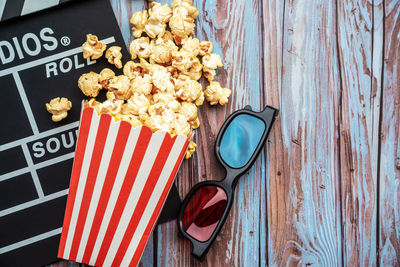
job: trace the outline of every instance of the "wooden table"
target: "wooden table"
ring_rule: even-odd
[[[202,106],[200,113],[201,125],[194,138],[199,147],[193,158],[184,162],[177,178],[177,184],[182,197],[199,181],[222,178],[223,174],[212,151],[216,135],[225,118],[232,112],[249,104],[258,110],[268,104],[281,109],[264,151],[248,174],[242,177],[236,189],[236,197],[229,217],[222,231],[202,264],[190,256],[191,246],[189,242],[178,238],[175,221],[157,228],[142,258],[141,266],[374,266],[400,266],[400,6],[400,1],[390,0],[252,0],[195,0],[199,13],[195,35],[202,40],[213,40],[215,51],[223,56],[225,67],[218,72],[217,80],[233,90],[230,102],[222,107]],[[134,12],[149,6],[146,0],[111,0],[127,45],[132,40],[129,19]],[[76,266],[72,263],[62,262],[52,266]]]

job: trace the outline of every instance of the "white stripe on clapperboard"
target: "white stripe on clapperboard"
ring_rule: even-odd
[[[33,12],[45,9],[50,7],[55,6],[59,4],[59,0],[39,0],[41,1],[35,0],[25,0],[21,13],[21,15],[25,15]]]
[[[0,211],[0,218],[18,211],[58,198],[68,194],[68,189],[63,190],[46,196],[44,196],[36,170],[52,165],[59,162],[73,158],[74,152],[36,164],[33,163],[32,159],[27,146],[28,142],[42,138],[74,128],[78,126],[80,122],[75,122],[40,133],[39,131],[22,83],[18,73],[20,71],[25,70],[82,52],[82,48],[78,47],[63,52],[22,64],[0,71],[0,77],[12,74],[17,86],[17,87],[34,135],[17,140],[6,144],[0,145],[0,152],[14,147],[21,146],[28,166],[2,175],[0,175],[0,182],[15,177],[24,173],[31,172],[32,178],[39,197],[40,198],[9,208]],[[39,241],[61,233],[61,227],[50,231],[15,243],[4,247],[0,248],[0,254],[2,254]],[[103,43],[108,44],[115,42],[115,37],[111,37],[101,40]],[[2,12],[6,1],[0,0],[0,13]]]
[[[7,0],[0,0],[0,20],[1,20],[5,6]]]

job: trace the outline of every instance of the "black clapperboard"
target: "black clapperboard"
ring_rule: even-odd
[[[86,33],[96,34],[108,46],[117,45],[122,47],[123,59],[128,60],[129,56],[112,9],[108,0],[86,0],[82,1],[60,0],[0,0],[0,113],[3,117],[0,129],[0,266],[39,266],[57,261],[57,253],[65,208],[78,130],[81,102],[84,96],[77,86],[77,81],[81,74],[91,71],[99,72],[106,67],[114,69],[104,57],[94,61],[83,59],[81,45],[86,39]],[[51,115],[46,111],[45,103],[58,96],[67,98],[74,104],[67,118],[57,123],[52,122]],[[175,185],[171,191],[159,221],[163,222],[176,218],[180,201]]]

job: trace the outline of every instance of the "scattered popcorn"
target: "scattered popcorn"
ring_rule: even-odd
[[[123,68],[122,67],[122,66],[121,57],[122,59],[121,47],[117,46],[113,46],[108,49],[107,50],[105,56],[108,60],[109,63],[114,65],[119,69]]]
[[[150,43],[150,39],[147,37],[142,37],[132,41],[129,48],[131,55],[132,60],[136,59],[137,57],[142,58],[149,58],[152,48]]]
[[[220,105],[224,105],[228,102],[228,98],[231,94],[231,90],[227,88],[222,88],[219,82],[213,81],[212,81],[205,91],[204,94],[206,99],[210,104],[211,105],[215,105],[219,103]]]
[[[100,84],[101,84],[103,88],[107,89],[109,88],[108,86],[110,81],[115,75],[115,74],[112,70],[108,68],[104,68],[100,73]]]
[[[198,56],[200,52],[200,44],[199,39],[190,37],[183,43],[182,48],[182,50],[184,50],[190,53],[194,56]]]
[[[130,89],[130,81],[128,77],[123,75],[118,75],[120,76],[116,76],[111,79],[108,86],[108,90],[114,93],[116,99],[121,100],[125,100],[129,99],[132,95],[133,93]]]
[[[139,38],[142,34],[144,32],[145,26],[148,22],[148,14],[146,9],[145,11],[141,12],[135,12],[131,18],[130,21],[131,25],[132,24],[136,26],[132,27],[133,35],[134,37]]]
[[[147,74],[143,75],[145,76],[138,76],[130,81],[130,88],[132,92],[141,94],[148,95],[151,93],[153,86],[151,78],[151,76]]]
[[[102,88],[102,86],[100,83],[100,75],[94,72],[84,74],[79,78],[78,82],[78,86],[81,90],[86,96],[95,97],[97,96],[99,92]]]
[[[184,101],[190,102],[195,101],[196,106],[197,105],[202,105],[204,100],[204,95],[203,93],[201,84],[194,80],[188,79],[184,81],[178,80],[176,82],[176,86],[175,88],[177,97]]]
[[[127,121],[134,127],[145,125],[151,128],[155,132],[161,130],[170,132],[171,136],[182,134],[191,137],[194,129],[198,128],[200,124],[197,107],[202,105],[205,99],[212,105],[218,104],[225,105],[231,93],[231,89],[223,88],[218,82],[213,81],[216,74],[216,69],[223,66],[220,56],[213,53],[213,44],[208,41],[201,41],[193,36],[198,11],[189,0],[173,0],[172,9],[166,4],[151,2],[149,10],[134,13],[130,20],[133,25],[132,31],[135,38],[129,46],[132,61],[128,61],[123,67],[123,75],[116,75],[112,69],[105,68],[99,74],[92,72],[82,75],[77,84],[85,95],[96,98],[102,88],[107,90],[106,96],[107,100],[102,103],[93,98],[88,101],[88,105],[96,110],[99,114],[106,113],[111,114],[116,121],[121,120]],[[85,58],[90,56],[94,59],[100,57],[106,49],[105,45],[98,41],[96,36],[87,34],[88,41],[83,45]],[[112,46],[105,52],[105,58],[118,69],[122,69],[122,56],[120,47]],[[196,146],[195,142],[190,142],[185,158],[190,158],[195,151]],[[210,82],[204,93],[201,83],[198,82],[203,75]]]
[[[202,58],[203,62],[203,73],[206,78],[211,82],[216,74],[216,69],[223,66],[221,58],[218,54],[211,53],[213,54],[208,54],[206,55]]]
[[[83,56],[85,59],[91,57],[92,60],[100,58],[105,50],[106,49],[106,45],[99,41],[97,35],[87,34],[86,37],[87,37],[87,41],[82,45],[83,52]]]
[[[53,99],[48,103],[46,103],[46,108],[48,112],[52,114],[52,120],[55,122],[61,121],[63,119],[67,117],[68,113],[72,106],[72,104],[67,98],[63,97],[58,97]]]
[[[188,144],[188,148],[185,155],[185,159],[187,159],[191,158],[192,154],[194,153],[197,146],[193,141],[190,141],[189,146]]]
[[[133,62],[134,61],[128,61],[125,65],[123,69],[123,71],[124,75],[128,77],[129,79],[133,79],[139,76],[142,76],[149,73],[149,69],[147,68],[146,64]]]
[[[201,41],[199,45],[200,47],[199,54],[200,56],[204,56],[208,54],[212,54],[211,53],[213,49],[213,46],[211,42],[207,41]]]

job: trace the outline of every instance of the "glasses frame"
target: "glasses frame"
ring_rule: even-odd
[[[227,218],[233,202],[234,196],[234,191],[237,183],[240,177],[251,168],[261,151],[266,141],[275,119],[279,112],[278,110],[270,106],[266,106],[262,112],[254,112],[249,104],[242,109],[236,111],[229,116],[222,126],[218,134],[215,144],[215,154],[218,160],[225,170],[225,176],[223,180],[219,181],[213,180],[200,182],[193,187],[186,196],[182,203],[178,216],[177,223],[180,236],[188,239],[192,244],[192,255],[198,259],[202,259],[209,249],[219,233]],[[221,219],[208,240],[204,241],[200,241],[187,234],[183,227],[183,218],[185,210],[190,200],[198,189],[205,186],[216,186],[223,189],[225,191],[227,198],[227,205]],[[220,146],[221,140],[227,128],[235,117],[244,114],[253,116],[263,121],[265,125],[265,129],[259,143],[247,163],[243,166],[239,168],[234,168],[228,165],[222,158],[220,154]]]

